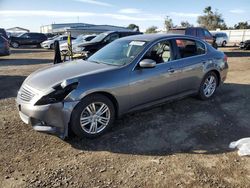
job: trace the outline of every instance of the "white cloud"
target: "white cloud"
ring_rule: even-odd
[[[122,14],[104,13],[85,12],[59,11],[39,10],[29,11],[31,10],[1,10],[0,12],[0,16],[9,17],[9,18],[13,17],[17,17],[21,16],[26,17],[35,16],[58,17],[65,18],[74,17],[72,18],[79,17],[105,17],[114,19],[119,20],[138,21],[159,21],[163,20],[164,17],[160,15],[148,14],[143,14],[136,16],[130,16]]]
[[[245,10],[241,9],[234,9],[229,11],[230,13],[239,14],[245,13]]]
[[[124,8],[126,9],[121,9],[118,11],[119,13],[128,14],[136,14],[141,13],[141,10],[134,8]]]
[[[195,18],[201,15],[198,13],[191,13],[177,12],[170,12],[170,15],[180,17],[184,17]]]
[[[97,5],[102,6],[110,7],[115,6],[109,3],[104,2],[95,0],[73,0],[75,1],[85,3]]]

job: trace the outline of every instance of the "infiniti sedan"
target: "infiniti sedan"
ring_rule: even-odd
[[[213,97],[217,88],[225,81],[228,69],[227,56],[222,52],[218,51],[207,43],[195,37],[181,35],[152,34],[148,35],[138,35],[126,37],[116,40],[95,53],[86,61],[80,60],[54,65],[50,67],[41,69],[33,73],[25,80],[20,89],[16,101],[21,119],[26,123],[32,125],[35,130],[56,134],[62,138],[66,137],[70,128],[77,136],[84,137],[96,137],[107,131],[112,125],[115,119],[123,114],[166,102],[170,100],[181,98],[191,95],[197,95],[200,99],[205,100]]]

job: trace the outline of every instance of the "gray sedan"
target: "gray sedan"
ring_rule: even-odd
[[[171,100],[180,98],[191,95],[196,95],[203,100],[207,100],[213,96],[218,86],[222,84],[226,78],[228,67],[226,55],[222,52],[216,50],[207,43],[194,37],[181,35],[152,34],[154,35],[139,35],[122,38],[111,43],[100,50],[90,57],[87,61],[79,60],[61,64],[54,65],[50,67],[39,70],[33,73],[25,80],[20,89],[16,100],[20,116],[23,121],[32,125],[35,130],[56,134],[62,138],[67,137],[69,128],[78,136],[83,137],[96,137],[107,131],[111,126],[116,118],[126,113],[142,109],[151,106],[160,104]]]

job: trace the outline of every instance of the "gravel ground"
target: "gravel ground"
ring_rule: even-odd
[[[50,65],[53,57],[53,52],[41,49],[24,49],[12,50],[12,55],[5,57],[0,57],[0,181],[0,187],[124,187],[250,187],[250,157],[239,157],[236,151],[229,150],[228,146],[231,141],[250,136],[250,51],[241,51],[236,48],[221,48],[227,53],[230,68],[226,82],[223,86],[218,89],[215,97],[208,101],[201,101],[194,98],[188,98],[144,111],[127,115],[116,121],[113,129],[102,137],[95,139],[86,139],[70,138],[64,141],[54,136],[35,132],[30,126],[26,125],[20,120],[15,104],[15,98],[17,91],[25,77],[39,68]]]

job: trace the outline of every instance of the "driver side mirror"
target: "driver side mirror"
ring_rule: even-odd
[[[156,62],[154,60],[150,59],[143,59],[143,60],[139,62],[139,66],[142,68],[154,68],[156,66]]]

